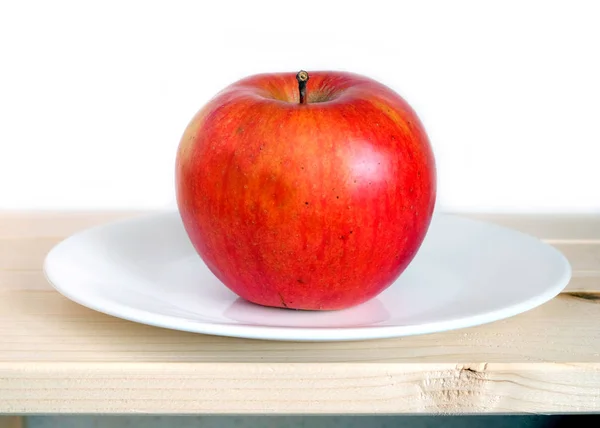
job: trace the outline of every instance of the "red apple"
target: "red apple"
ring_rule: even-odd
[[[415,256],[428,230],[436,198],[436,173],[433,152],[421,122],[407,102],[391,89],[367,77],[344,72],[303,72],[297,73],[260,74],[242,79],[221,91],[193,117],[181,139],[176,159],[176,188],[178,208],[185,228],[194,247],[208,267],[222,283],[243,299],[265,306],[312,310],[333,310],[351,307],[372,299],[393,283]]]

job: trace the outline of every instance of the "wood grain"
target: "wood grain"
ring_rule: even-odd
[[[399,413],[474,414],[495,412],[526,413],[583,412],[599,408],[598,386],[600,382],[600,371],[595,364],[565,364],[541,363],[536,365],[501,363],[478,364],[430,363],[409,364],[405,363],[355,364],[342,363],[325,365],[321,363],[296,365],[285,363],[274,364],[254,363],[194,364],[88,364],[48,364],[0,366],[0,383],[4,385],[2,405],[9,412],[28,412],[32,409],[44,413],[141,413],[184,414],[211,413],[310,414],[333,413],[350,414],[379,413],[392,414]]]
[[[502,226],[511,228],[544,240],[548,242],[600,242],[600,213],[592,214],[500,214],[492,213],[488,214],[458,213],[460,215],[479,220],[491,222]]]
[[[17,211],[5,211],[0,213],[0,238],[10,239],[14,238],[18,239],[31,238],[37,239],[42,238],[55,238],[62,239],[73,233],[92,227],[110,222],[147,214],[147,212],[133,211],[100,212],[94,211],[72,211],[66,212],[44,211],[23,212]]]
[[[514,317],[487,325],[441,333],[384,340],[322,343],[318,344],[237,339],[189,333],[152,327],[101,314],[74,303],[54,292],[23,291],[5,293],[0,300],[0,362],[8,363],[31,362],[84,362],[223,363],[227,362],[270,363],[338,363],[345,362],[366,363],[399,362],[412,363],[429,362],[433,363],[508,362],[600,363],[600,302],[578,295],[564,294],[542,306]]]
[[[178,414],[229,413],[387,413],[535,413],[600,412],[600,216],[475,216],[533,234],[562,250],[574,268],[574,276],[565,292],[542,306],[512,318],[485,325],[443,333],[384,340],[326,343],[271,342],[200,335],[146,326],[108,316],[77,305],[52,290],[40,269],[45,254],[58,241],[80,229],[136,214],[128,213],[0,213],[0,413],[19,414],[42,413],[131,413]]]

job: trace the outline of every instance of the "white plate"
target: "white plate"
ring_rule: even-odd
[[[261,307],[240,299],[217,280],[197,255],[187,237],[177,212],[144,216],[95,227],[67,238],[52,249],[45,261],[44,270],[48,279],[58,291],[71,300],[100,312],[149,325],[208,334],[273,340],[326,341],[375,339],[437,332],[483,324],[515,315],[540,305],[556,296],[570,281],[571,268],[564,256],[554,248],[525,234],[491,224],[450,215],[435,215],[422,248],[407,269],[394,284],[373,300],[351,309],[328,312],[311,312]]]

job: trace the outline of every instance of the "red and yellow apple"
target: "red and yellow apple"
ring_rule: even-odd
[[[422,123],[407,102],[390,88],[370,78],[350,73],[329,71],[302,73],[280,73],[253,75],[232,84],[213,97],[192,119],[181,138],[176,158],[176,191],[178,208],[187,234],[200,257],[222,283],[243,299],[264,306],[311,310],[335,310],[351,307],[372,299],[393,283],[410,263],[420,247],[429,227],[436,197],[436,172],[433,152]]]

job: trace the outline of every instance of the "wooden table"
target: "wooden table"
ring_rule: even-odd
[[[477,216],[536,235],[560,249],[570,260],[575,275],[564,293],[543,306],[513,318],[478,327],[437,334],[385,340],[329,343],[286,343],[225,338],[174,331],[142,325],[98,313],[67,300],[49,286],[40,269],[45,254],[58,240],[87,227],[138,213],[0,213],[0,413],[159,413],[163,414],[236,413],[371,413],[457,413],[584,412],[600,411],[600,216]]]

